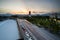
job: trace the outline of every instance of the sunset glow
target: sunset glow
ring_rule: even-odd
[[[0,12],[9,12],[15,14],[13,13],[18,14],[24,13],[28,14],[28,11],[37,12],[53,12],[51,11],[56,12],[60,12],[60,11],[59,7],[60,9],[59,2],[60,1],[52,0],[2,0],[4,1],[1,0],[0,3]],[[1,10],[2,9],[4,10]]]

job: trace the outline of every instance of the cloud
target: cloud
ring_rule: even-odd
[[[13,10],[23,10],[27,9],[34,10],[40,10],[38,11],[43,10],[53,11],[51,10],[56,11],[57,10],[58,11],[60,7],[60,1],[58,0],[0,0],[0,8],[3,8]]]

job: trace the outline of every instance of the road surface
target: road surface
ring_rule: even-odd
[[[39,28],[31,23],[24,19],[17,19],[18,23],[20,26],[21,27],[25,28],[25,29],[30,31],[36,39],[37,40],[60,40],[59,38],[48,32],[47,31],[40,28]]]

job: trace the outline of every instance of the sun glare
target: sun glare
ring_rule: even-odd
[[[13,10],[9,13],[18,14],[27,14],[29,12],[26,10]]]

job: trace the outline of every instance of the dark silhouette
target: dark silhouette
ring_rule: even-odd
[[[29,15],[31,15],[31,11],[29,11]]]

